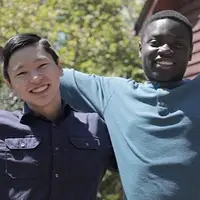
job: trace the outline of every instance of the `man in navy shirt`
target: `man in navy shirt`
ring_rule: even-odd
[[[47,41],[34,34],[20,34],[10,39],[6,44],[3,50],[3,72],[7,85],[12,89],[13,93],[25,101],[24,107],[23,111],[7,112],[9,111],[0,111],[0,199],[7,200],[95,200],[97,195],[98,186],[106,170],[114,163],[113,154],[107,129],[104,123],[96,113],[80,113],[71,108],[61,97],[59,87],[60,81],[59,79],[63,74],[62,68],[58,65],[58,57]]]

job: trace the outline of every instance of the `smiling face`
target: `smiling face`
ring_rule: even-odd
[[[182,23],[171,19],[161,19],[156,21],[151,22],[146,28],[144,37],[142,39],[140,46],[140,51],[144,72],[148,80],[153,81],[162,82],[181,81],[186,70],[188,62],[191,58],[192,48],[190,38],[190,33],[186,26]]]
[[[59,91],[60,80],[59,79],[63,72],[60,66],[57,65],[49,53],[46,52],[41,45],[36,44],[34,45],[25,47],[18,50],[10,57],[8,68],[8,72],[10,80],[11,81],[7,83],[12,90],[32,108],[37,107],[43,107],[49,105],[54,101],[60,101],[60,89]]]

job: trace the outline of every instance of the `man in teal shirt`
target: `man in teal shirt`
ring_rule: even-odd
[[[68,69],[64,70],[64,75],[61,79],[61,91],[64,98],[73,106],[84,111],[88,111],[95,110],[103,117],[107,124],[115,153],[126,199],[131,200],[196,200],[200,199],[200,110],[199,106],[200,94],[198,91],[200,86],[200,76],[191,81],[185,81],[183,78],[188,62],[191,58],[192,48],[192,26],[188,20],[180,14],[174,11],[163,11],[154,15],[146,22],[141,35],[140,52],[143,68],[148,81],[143,84],[134,81],[121,78],[90,75]]]

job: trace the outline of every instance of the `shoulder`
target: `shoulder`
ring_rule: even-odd
[[[65,76],[61,77],[61,83],[65,84],[66,83],[76,81],[83,81],[87,80],[92,79],[97,81],[100,80],[104,83],[124,83],[133,82],[133,80],[120,77],[108,76],[102,76],[94,74],[89,74],[74,70],[74,69],[65,68],[63,69],[64,73],[64,75]],[[73,78],[73,81],[72,80]]]
[[[0,124],[1,128],[4,127],[18,127],[19,123],[20,125],[20,120],[22,116],[22,115],[21,111],[9,112],[11,111],[0,110]]]
[[[82,123],[89,124],[100,123],[98,122],[103,123],[104,123],[103,121],[97,113],[88,113],[76,111],[73,111],[73,113],[74,117],[79,119]]]
[[[84,124],[89,128],[87,129],[91,132],[103,131],[107,131],[106,125],[103,119],[96,113],[89,113],[79,112],[73,111],[73,115],[76,119],[83,124]]]
[[[19,119],[20,119],[22,115],[21,111],[16,111],[12,112],[4,110],[0,110],[0,124],[1,124],[5,122],[9,123],[7,122],[19,121]]]

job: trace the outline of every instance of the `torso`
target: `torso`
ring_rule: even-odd
[[[199,88],[200,78],[170,90],[160,89],[155,89],[152,85],[146,84],[139,84],[131,82],[127,82],[119,85],[109,102],[104,113],[104,117],[108,127],[115,150],[124,189],[128,200],[195,200],[200,199],[200,113],[200,97]]]
[[[41,199],[46,200],[52,199],[53,200],[76,199],[92,200],[96,199],[96,194],[99,182],[104,174],[110,160],[111,156],[110,140],[105,126],[99,119],[98,114],[71,112],[71,115],[61,122],[56,125],[38,118],[32,118],[24,124],[19,122],[22,114],[18,112],[13,113],[4,111],[0,111],[0,178],[0,187],[1,199],[24,200],[37,200]]]

